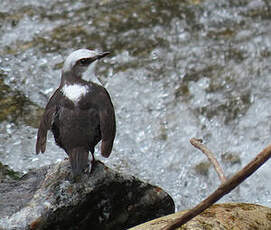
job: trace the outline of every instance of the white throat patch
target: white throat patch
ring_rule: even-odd
[[[74,103],[78,103],[78,102],[82,96],[86,95],[87,91],[88,93],[88,88],[87,86],[79,85],[80,84],[67,85],[65,84],[62,89],[62,91],[63,95],[67,97],[69,99]]]

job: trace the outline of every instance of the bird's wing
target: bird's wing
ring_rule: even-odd
[[[57,100],[61,95],[60,89],[58,88],[50,99],[46,107],[40,122],[40,125],[38,131],[36,145],[36,154],[39,154],[40,152],[44,153],[46,148],[47,132],[51,127],[56,112],[57,104]]]
[[[100,92],[100,96],[104,98],[100,104],[97,106],[99,106],[99,110],[100,128],[102,139],[101,150],[101,154],[105,157],[109,157],[110,153],[111,153],[115,136],[116,132],[115,112],[114,109],[110,96],[104,87]]]

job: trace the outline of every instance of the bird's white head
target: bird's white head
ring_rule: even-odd
[[[108,55],[110,53],[108,52],[104,52],[100,53],[96,51],[87,49],[80,49],[71,53],[67,58],[64,63],[62,71],[62,74],[67,74],[77,78],[79,77],[81,78],[83,73],[85,72],[91,63]]]

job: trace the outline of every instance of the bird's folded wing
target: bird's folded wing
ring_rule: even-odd
[[[61,95],[61,93],[59,89],[58,88],[50,99],[46,107],[43,115],[41,119],[39,128],[37,136],[36,147],[36,154],[39,154],[40,152],[44,153],[46,148],[47,132],[50,128],[51,128],[56,111],[57,105],[57,100]]]
[[[107,91],[105,89],[103,97],[104,96],[105,97],[103,101],[99,106],[99,110],[100,128],[102,139],[101,149],[101,153],[104,157],[108,157],[110,154],[112,150],[114,140],[116,132],[115,112],[109,95]]]

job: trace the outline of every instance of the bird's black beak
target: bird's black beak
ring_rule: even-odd
[[[101,59],[106,56],[110,54],[110,52],[105,52],[101,53],[97,55],[97,59]]]

